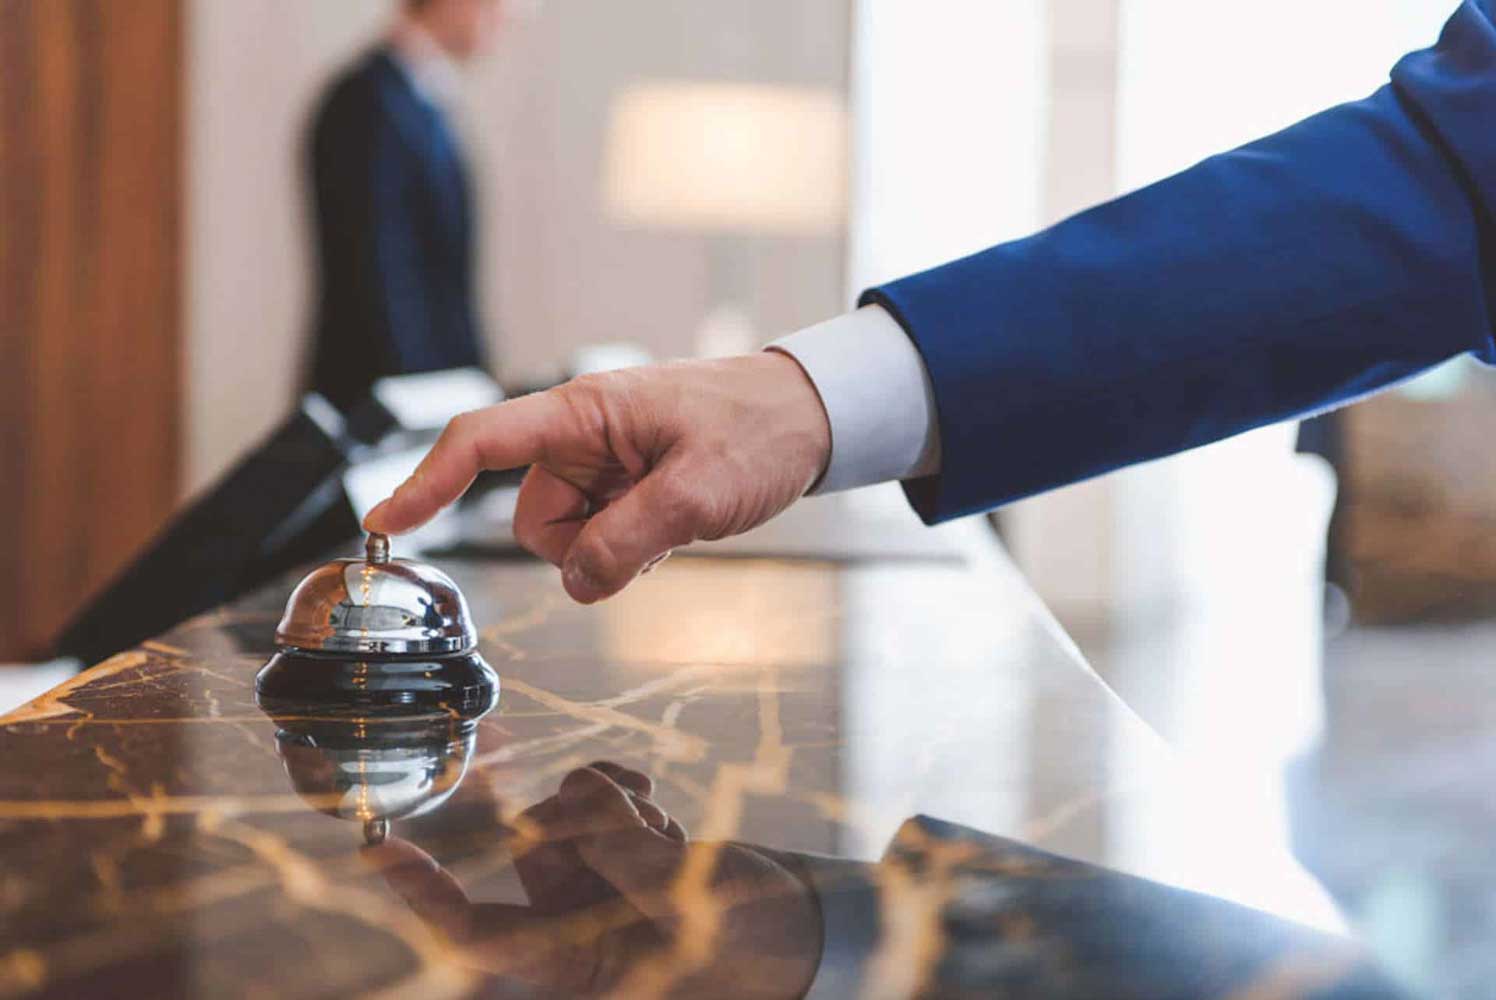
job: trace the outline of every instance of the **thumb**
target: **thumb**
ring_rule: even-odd
[[[679,473],[679,463],[666,463],[656,468],[621,497],[588,520],[567,551],[562,564],[563,583],[570,597],[585,605],[613,595],[633,580],[645,567],[674,548],[689,544],[708,533],[712,516],[711,502],[707,493]]]

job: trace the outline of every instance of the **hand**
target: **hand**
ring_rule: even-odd
[[[472,903],[454,878],[415,846],[394,838],[363,852],[414,912],[451,941],[466,964],[486,973],[517,979],[564,995],[683,996],[794,998],[806,992],[818,966],[822,931],[819,907],[807,885],[767,854],[746,845],[690,842],[683,828],[653,801],[649,777],[607,762],[569,773],[557,794],[522,814],[511,849],[531,907]]]
[[[396,534],[419,526],[461,495],[480,470],[531,467],[521,487],[513,526],[523,546],[561,568],[565,589],[577,602],[590,603],[612,595],[677,546],[738,534],[771,519],[801,497],[825,470],[831,450],[829,422],[814,386],[791,356],[770,351],[724,360],[687,362],[585,376],[558,387],[455,417],[413,475],[364,519],[365,530]]]

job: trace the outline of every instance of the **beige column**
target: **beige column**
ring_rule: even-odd
[[[1053,222],[1114,195],[1118,0],[1050,0],[1048,7],[1049,87],[1048,131],[1042,200],[1046,223]],[[1104,638],[1113,598],[1111,594],[1114,502],[1111,484],[1105,479],[1071,486],[1009,507],[1001,516],[1008,543],[1026,575],[1084,651]],[[1028,717],[1028,752],[1032,770],[1030,797],[1034,809],[1040,810],[1061,775],[1046,773],[1055,762],[1076,766],[1073,706],[1042,690],[1035,695]],[[1051,849],[1086,857],[1106,857],[1106,804],[1081,805],[1060,827]],[[1107,741],[1094,734],[1095,759],[1085,766],[1105,771]]]
[[[1119,0],[1050,0],[1048,5],[1049,57],[1049,111],[1042,202],[1045,223],[1051,223],[1116,195],[1116,115]],[[1090,635],[1103,628],[1110,604],[1113,504],[1110,484],[1104,480],[1080,484],[1011,506],[1001,514],[1005,534],[1014,555],[1038,591],[1084,648]]]

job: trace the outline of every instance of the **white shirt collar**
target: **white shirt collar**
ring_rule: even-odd
[[[458,65],[417,21],[404,16],[396,25],[389,36],[389,47],[395,61],[406,75],[420,97],[439,108],[448,109],[458,98],[462,84],[462,74]]]

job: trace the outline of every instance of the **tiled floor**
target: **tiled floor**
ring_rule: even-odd
[[[1289,812],[1296,854],[1332,893],[1384,961],[1423,996],[1461,1000],[1496,999],[1496,621],[1480,624],[1391,628],[1353,628],[1327,642],[1324,665],[1325,736],[1317,752],[1289,766],[1286,777]],[[1167,738],[1180,721],[1176,703],[1201,685],[1188,671],[1210,669],[1210,665],[1159,661],[1163,668],[1150,675],[1131,667],[1138,657],[1105,628],[1074,630],[1085,653],[1126,699]]]
[[[1298,769],[1290,781],[1298,853],[1355,918],[1386,960],[1433,996],[1467,999],[1496,997],[1496,621],[1469,625],[1353,629],[1328,643],[1324,670],[1328,729],[1321,752]]]

